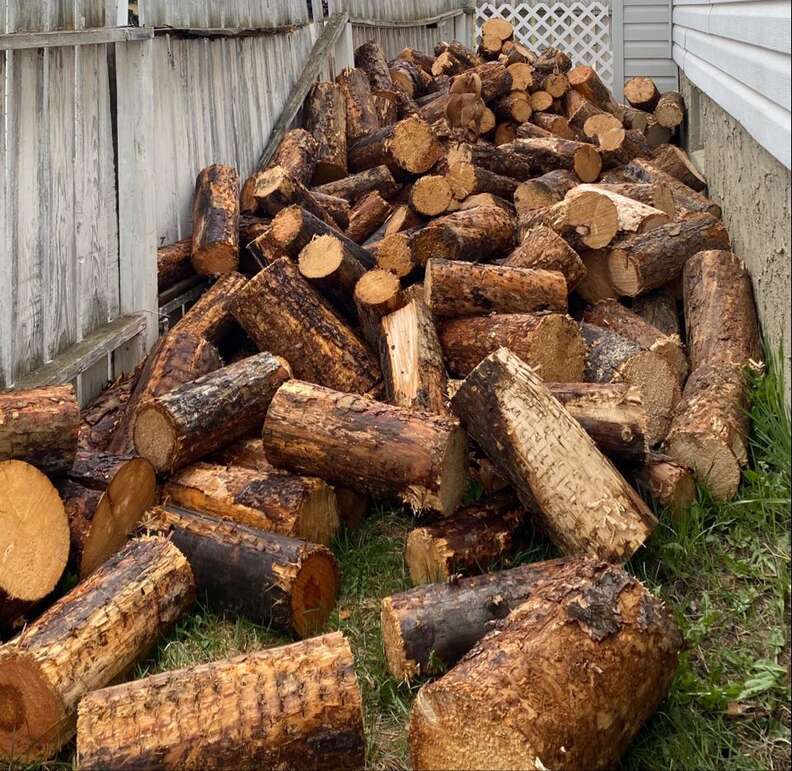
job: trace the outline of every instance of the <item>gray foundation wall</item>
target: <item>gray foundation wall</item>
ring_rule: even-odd
[[[744,259],[752,274],[756,300],[765,336],[773,347],[783,349],[787,406],[790,404],[790,360],[791,317],[790,262],[792,258],[790,239],[790,216],[792,212],[792,185],[790,171],[755,141],[738,122],[695,86],[680,71],[680,87],[688,106],[688,119],[684,139],[687,149],[708,179],[710,196],[723,208],[724,220],[731,236],[734,252]]]

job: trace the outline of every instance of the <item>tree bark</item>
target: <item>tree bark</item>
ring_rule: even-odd
[[[216,164],[203,169],[197,176],[193,205],[192,264],[195,271],[202,275],[213,275],[237,270],[239,263],[239,251],[240,179],[234,167]]]
[[[395,94],[395,89],[384,52],[381,46],[373,41],[369,41],[356,49],[354,53],[355,66],[367,74],[373,93],[388,94]]]
[[[485,360],[470,374],[452,400],[452,408],[466,424],[469,434],[506,475],[524,505],[530,506],[535,499],[541,512],[537,518],[553,542],[565,553],[590,555],[614,561],[625,561],[645,542],[656,524],[655,518],[637,494],[596,447],[593,441],[574,418],[553,397],[533,370],[506,349],[501,349]]]
[[[77,448],[80,422],[80,410],[73,387],[69,385],[56,385],[24,390],[0,392],[0,461],[16,459],[30,463],[49,475],[62,474],[70,468],[74,460]]]
[[[566,315],[554,313],[536,315],[512,313],[454,319],[444,322],[439,329],[439,335],[448,369],[454,376],[465,377],[488,356],[504,346],[537,371],[544,380],[550,382],[576,382],[582,379],[585,362],[585,346],[576,323]]]
[[[567,192],[580,183],[577,177],[570,170],[558,169],[521,183],[514,193],[514,200],[517,211],[521,215],[527,212],[551,206],[563,200]]]
[[[468,163],[457,163],[450,166],[446,177],[455,197],[459,200],[463,200],[471,195],[483,193],[490,193],[506,200],[513,201],[514,194],[520,183],[508,177],[503,177],[487,170]]]
[[[561,169],[573,171],[582,182],[594,182],[599,178],[602,167],[602,158],[596,148],[589,144],[554,137],[550,139],[518,139],[508,148],[528,159],[534,176]]]
[[[695,191],[700,193],[707,189],[707,181],[694,166],[684,150],[673,145],[667,144],[658,146],[655,150],[652,162],[656,167],[672,176]]]
[[[203,338],[216,345],[221,344],[235,324],[233,317],[228,307],[235,294],[247,283],[247,279],[236,271],[221,275],[217,280],[182,317],[172,329],[178,329],[179,333],[187,332],[198,338]]]
[[[647,77],[634,77],[625,84],[624,89],[624,96],[629,104],[638,109],[649,112],[653,112],[660,98],[660,94],[653,80]]]
[[[481,639],[459,664],[440,679],[421,688],[412,709],[409,727],[412,765],[417,771],[440,768],[548,768],[572,771],[585,768],[594,771],[615,767],[638,731],[665,698],[677,669],[683,639],[670,612],[635,579],[615,565],[582,563],[562,577],[538,588],[532,597]]]
[[[298,768],[320,771],[363,767],[364,747],[362,703],[349,644],[339,632],[296,643],[158,675],[91,693],[80,705],[77,742],[78,765],[87,771],[112,768],[120,771],[143,768],[159,771],[175,768],[198,771],[209,768],[232,768],[244,771],[266,768]],[[212,709],[204,707],[207,694],[212,694]]]
[[[526,233],[522,242],[509,256],[502,265],[509,267],[561,272],[566,280],[567,290],[571,292],[586,275],[586,268],[576,251],[552,229],[540,224]]]
[[[684,268],[684,298],[686,326],[692,368],[696,369],[704,365],[733,364],[744,366],[753,361],[760,361],[762,357],[759,328],[750,275],[741,259],[729,251],[714,250],[699,252],[687,261]]]
[[[292,375],[286,361],[266,352],[242,360],[197,379],[142,404],[136,415],[134,429],[134,442],[138,453],[151,462],[158,472],[169,473],[205,456],[238,438],[258,428],[275,391]]]
[[[699,251],[730,248],[729,236],[722,222],[709,214],[700,213],[687,216],[643,234],[638,234],[620,242],[609,251],[607,262],[612,283],[621,295],[635,297],[665,284],[679,275],[688,259]]]
[[[540,110],[535,110],[531,120],[538,127],[543,129],[556,137],[566,140],[575,140],[576,136],[565,117]]]
[[[485,144],[462,144],[451,147],[448,153],[447,160],[449,168],[460,163],[467,163],[505,177],[512,178],[518,181],[523,181],[535,176],[530,160],[524,156],[505,146],[496,147]]]
[[[519,124],[529,120],[533,112],[531,100],[525,91],[517,91],[513,90],[501,97],[493,103],[493,110],[497,118],[503,121],[512,121]]]
[[[178,283],[194,275],[191,259],[192,255],[192,236],[162,247],[157,250],[157,266],[158,292],[162,292],[172,287]]]
[[[658,123],[665,128],[673,130],[682,124],[685,114],[685,107],[684,100],[681,94],[677,92],[665,92],[659,99],[654,109],[654,116]]]
[[[318,192],[343,198],[354,204],[366,195],[372,192],[377,192],[386,200],[393,198],[400,188],[387,166],[382,165],[346,177],[340,180],[322,185],[314,189]]]
[[[11,761],[35,762],[51,759],[74,734],[77,706],[83,696],[108,684],[126,673],[170,628],[195,598],[195,584],[188,562],[174,545],[162,538],[148,538],[133,541],[26,628],[25,632],[0,651],[0,686],[10,719],[0,722],[0,752]]]
[[[268,410],[263,431],[264,448],[269,459],[277,466],[301,473],[312,474],[367,494],[395,495],[416,510],[430,509],[447,516],[455,511],[461,500],[466,485],[466,454],[464,433],[456,419],[388,405],[355,395],[344,394],[299,381],[291,381],[280,389]]]
[[[332,196],[313,190],[310,194],[323,212],[330,217],[335,227],[344,232],[349,227],[350,221],[351,208],[349,202],[340,197]]]
[[[347,175],[347,122],[345,97],[342,88],[335,83],[329,82],[318,82],[313,88],[308,98],[305,110],[306,129],[313,135],[317,143],[316,165],[312,179],[315,186],[341,179]]]
[[[442,351],[431,313],[423,302],[413,299],[405,306],[383,317],[380,341],[380,358],[386,396],[390,403],[401,407],[418,409],[444,415],[448,413],[447,396],[447,379]]]
[[[640,316],[649,324],[660,330],[663,334],[671,336],[676,335],[681,339],[681,329],[676,297],[669,287],[664,286],[635,299],[632,304],[632,310]]]
[[[440,145],[429,124],[417,116],[412,116],[392,125],[387,126],[361,139],[349,148],[349,166],[352,171],[361,172],[383,165],[387,166],[392,172],[406,172],[412,174],[423,174],[429,171],[441,157]]]
[[[179,506],[202,512],[265,531],[326,545],[331,542],[339,527],[337,501],[332,487],[318,478],[285,474],[278,470],[267,472],[238,467],[226,467],[204,463],[198,463],[180,471],[163,486],[164,499]]]
[[[585,189],[592,189],[606,193],[611,193],[631,199],[662,212],[670,219],[674,219],[676,215],[676,206],[671,188],[663,182],[653,183],[599,183],[595,185],[586,185]]]
[[[386,221],[392,210],[391,205],[375,190],[360,199],[351,213],[349,224],[346,230],[346,235],[356,243],[363,244]]]
[[[114,381],[87,406],[81,413],[81,423],[78,444],[78,449],[92,451],[105,451],[122,417],[132,393],[139,379],[145,360],[134,371],[126,375],[121,376]]]
[[[346,106],[346,136],[348,145],[352,144],[368,134],[377,131],[381,127],[377,113],[368,77],[363,69],[348,68],[343,70],[336,79],[344,98]]]
[[[585,65],[579,65],[568,71],[567,75],[570,86],[599,108],[620,118],[619,105],[615,103],[610,91],[603,83],[594,69]]]
[[[500,146],[507,145],[514,142],[518,139],[552,139],[555,134],[531,122],[524,123],[518,126],[513,123],[509,122],[500,124],[503,128],[500,141],[496,135],[496,140],[495,145]]]

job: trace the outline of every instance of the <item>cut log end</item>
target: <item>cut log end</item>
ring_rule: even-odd
[[[669,441],[668,452],[677,461],[690,466],[697,476],[712,493],[717,500],[729,500],[734,497],[740,485],[742,472],[741,465],[733,450],[717,437],[690,433],[680,433]]]
[[[169,416],[159,410],[153,405],[143,405],[136,418],[134,426],[134,443],[136,448],[154,467],[160,473],[166,472],[172,469],[178,443],[178,432]]]
[[[400,618],[393,606],[392,597],[387,597],[382,600],[381,609],[381,630],[386,658],[390,672],[407,681],[417,676],[420,668],[415,661],[408,659],[405,652],[408,648],[402,636]]]
[[[585,145],[575,151],[573,164],[576,175],[584,182],[594,182],[599,178],[602,168],[602,159],[600,155],[594,147],[589,145]]]
[[[298,261],[300,272],[306,279],[322,279],[332,275],[339,269],[343,262],[344,256],[343,244],[332,235],[323,235],[315,238],[301,251]]]
[[[304,559],[294,582],[291,595],[291,605],[293,625],[297,634],[302,637],[311,637],[321,630],[335,607],[340,582],[338,570],[335,561],[329,552],[316,550]]]
[[[575,228],[583,243],[591,249],[603,248],[610,244],[618,231],[619,225],[617,208],[611,200],[601,194],[585,192],[573,198],[569,203],[567,210],[567,223]]]
[[[439,143],[430,125],[418,118],[410,118],[400,122],[395,126],[390,144],[391,152],[404,170],[416,174],[423,174],[430,170],[440,158],[441,152]]]

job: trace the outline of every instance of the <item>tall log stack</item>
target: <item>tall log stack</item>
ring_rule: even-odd
[[[665,694],[676,667],[680,637],[664,608],[619,567],[642,547],[658,522],[636,487],[683,517],[699,482],[723,500],[735,495],[747,457],[746,368],[761,357],[750,281],[698,171],[671,138],[684,118],[684,102],[643,77],[629,82],[620,105],[594,71],[555,49],[533,52],[516,41],[510,23],[491,18],[475,52],[455,41],[439,43],[431,56],[407,48],[390,63],[377,43],[365,43],[335,82],[316,83],[304,106],[305,127],[286,132],[275,154],[243,183],[231,166],[211,165],[196,178],[192,237],[159,251],[159,286],[167,289],[195,272],[212,278],[212,285],[153,349],[139,374],[116,383],[81,416],[68,385],[0,395],[0,625],[13,628],[32,619],[28,631],[0,649],[0,754],[12,760],[49,758],[72,736],[78,707],[78,762],[85,768],[359,766],[363,759],[361,704],[348,644],[338,634],[109,688],[176,619],[198,591],[212,605],[301,638],[321,632],[335,604],[340,578],[330,547],[340,526],[359,523],[370,496],[397,502],[423,517],[407,539],[405,558],[415,583],[435,582],[383,601],[382,627],[389,666],[397,679],[452,670],[421,689],[409,724],[415,768],[602,768],[612,766]],[[518,546],[523,523],[533,523],[565,558],[488,573]],[[70,557],[82,581],[37,621],[32,615],[61,579]],[[473,458],[482,486],[499,494],[462,508]],[[125,544],[136,526],[158,535]],[[684,295],[684,328],[677,305],[679,281]]]

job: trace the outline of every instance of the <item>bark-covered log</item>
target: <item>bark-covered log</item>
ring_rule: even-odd
[[[122,417],[132,393],[137,383],[144,365],[143,361],[133,372],[121,376],[107,386],[81,413],[81,421],[78,444],[78,449],[83,450],[105,452]]]
[[[329,544],[339,528],[337,501],[332,487],[319,478],[286,474],[279,471],[258,471],[247,468],[198,463],[181,470],[163,486],[164,499],[177,505],[231,520],[247,526],[295,538],[301,538],[314,543]]]
[[[685,151],[675,145],[665,144],[656,148],[652,160],[653,165],[675,178],[692,189],[700,193],[707,189],[707,181],[695,167]]]
[[[562,273],[551,271],[454,261],[432,258],[427,262],[424,285],[427,304],[436,317],[453,318],[491,313],[526,313],[546,311],[567,311],[567,284]]]
[[[554,47],[546,47],[532,64],[537,73],[547,75],[553,73],[561,73],[568,74],[573,65],[570,56],[566,53]]]
[[[583,131],[586,121],[593,116],[598,115],[607,114],[575,89],[570,88],[566,93],[562,101],[565,114],[570,125],[579,132]]]
[[[454,196],[453,190],[449,180],[446,176],[438,175],[427,175],[415,181],[410,192],[410,205],[418,213],[428,217],[433,217],[443,214],[450,206]]]
[[[640,316],[649,324],[660,330],[663,334],[671,336],[676,335],[681,339],[682,333],[676,295],[668,286],[663,286],[634,300],[632,304],[632,310]]]
[[[420,266],[425,266],[429,258],[468,261],[482,261],[508,253],[514,245],[515,220],[511,214],[499,207],[481,206],[469,210],[452,213],[433,221],[426,227],[417,232],[412,247],[415,262]]]
[[[666,284],[680,274],[687,260],[699,251],[730,248],[729,236],[722,222],[709,214],[702,213],[689,215],[645,233],[635,235],[615,245],[607,256],[608,268],[613,285],[622,295],[634,297]]]
[[[340,393],[299,381],[291,381],[280,388],[268,411],[263,430],[264,451],[275,466],[301,473],[315,475],[365,493],[395,495],[416,510],[431,509],[447,516],[456,511],[466,487],[466,453],[464,433],[456,419],[384,404],[359,396]]]
[[[504,618],[530,598],[539,587],[556,577],[562,577],[586,561],[578,558],[567,558],[523,565],[512,569],[464,578],[450,582],[419,586],[384,598],[381,605],[381,625],[386,658],[390,672],[398,680],[409,680],[415,677],[441,673],[453,665],[489,631],[493,622]]]
[[[602,300],[619,298],[619,293],[613,285],[608,268],[607,259],[607,250],[589,250],[580,252],[580,257],[586,268],[586,274],[576,287],[575,291],[583,300],[592,305]]]
[[[670,129],[664,127],[659,124],[654,116],[650,115],[647,120],[647,126],[644,132],[648,143],[653,149],[669,143],[672,139],[673,133]]]
[[[207,455],[238,438],[258,429],[274,393],[291,375],[290,366],[282,359],[267,352],[249,357],[190,382],[170,392],[149,400],[141,405],[135,417],[134,440],[138,453],[151,462],[157,472],[171,472]]]
[[[111,768],[121,771],[144,768],[156,771],[178,768],[187,771],[228,768],[247,771],[265,768],[295,768],[325,770],[363,767],[364,751],[362,703],[349,644],[338,632],[295,643],[157,675],[93,692],[80,703],[77,731],[77,764],[86,771]]]
[[[192,265],[196,272],[202,275],[212,275],[237,270],[239,262],[239,247],[240,181],[237,171],[230,166],[216,164],[203,169],[197,177],[193,202]]]
[[[157,270],[158,292],[162,292],[172,287],[176,284],[194,275],[191,259],[192,255],[192,236],[161,247],[157,251]]]
[[[647,183],[633,183],[623,182],[621,183],[599,183],[595,185],[586,185],[584,189],[591,189],[598,190],[604,193],[613,193],[636,201],[665,213],[669,219],[674,219],[676,215],[676,209],[672,189],[663,182]]]
[[[447,160],[449,168],[461,163],[467,163],[487,170],[504,177],[512,178],[518,181],[526,180],[535,175],[529,159],[505,147],[496,147],[481,143],[483,144],[462,144],[451,147],[447,156]]]
[[[365,393],[377,385],[380,375],[376,360],[350,328],[338,317],[301,275],[296,265],[286,259],[280,259],[255,276],[235,297],[231,310],[241,325],[262,351],[269,351],[287,359],[295,376],[342,390]]]
[[[661,126],[671,130],[675,129],[682,124],[685,114],[685,105],[684,100],[681,94],[677,92],[666,92],[658,100],[654,108],[654,117]]]
[[[510,313],[448,320],[439,327],[439,335],[449,372],[460,377],[466,376],[488,356],[502,347],[506,347],[537,371],[544,381],[552,382],[576,382],[582,378],[585,362],[585,346],[577,325],[570,317],[555,313],[533,315]]]
[[[519,214],[551,206],[563,200],[568,192],[579,184],[579,180],[571,170],[559,169],[521,183],[514,193],[514,202]]]
[[[509,256],[502,265],[511,267],[537,269],[560,272],[564,275],[568,291],[572,291],[575,287],[586,275],[586,268],[576,251],[552,229],[540,224],[526,233],[522,242]]]
[[[313,190],[311,195],[322,211],[329,216],[332,221],[337,228],[344,231],[348,228],[350,223],[351,207],[348,201],[340,197],[332,196]]]
[[[0,461],[0,571],[0,634],[23,625],[25,613],[37,602],[52,592],[66,567],[69,551],[69,525],[62,501],[56,489],[43,473],[33,466],[20,460]],[[0,719],[0,752],[7,749],[6,722]],[[2,676],[0,672],[0,694],[5,698]]]
[[[391,272],[380,269],[375,269],[364,274],[356,284],[354,290],[354,302],[357,310],[357,314],[363,336],[373,350],[378,352],[380,341],[380,327],[382,318],[405,305],[407,301],[402,292],[399,278]]]
[[[634,737],[664,699],[676,674],[683,640],[671,612],[634,577],[615,565],[584,563],[543,587],[491,631],[449,673],[420,689],[412,709],[409,726],[412,766],[418,771],[442,768],[551,768],[563,771],[594,770],[614,768]]]
[[[336,81],[340,88],[346,104],[346,134],[348,144],[352,144],[369,133],[379,130],[380,124],[367,73],[361,69],[346,68],[337,76]]]
[[[534,124],[529,122],[517,126],[512,123],[505,123],[500,125],[504,127],[501,136],[501,142],[496,135],[496,145],[500,146],[514,142],[517,139],[524,139],[541,138],[546,139],[553,138],[553,133]]]
[[[420,300],[412,300],[403,307],[382,318],[380,342],[380,359],[386,396],[390,403],[402,407],[419,409],[441,414],[447,414],[447,379],[442,351],[431,312]]]
[[[587,143],[553,137],[549,139],[518,139],[508,148],[529,160],[533,174],[538,175],[561,169],[573,171],[582,182],[593,182],[599,178],[602,167],[602,159],[597,149]]]
[[[388,95],[395,94],[395,88],[390,73],[386,57],[382,48],[379,44],[373,41],[368,41],[356,49],[354,53],[355,66],[367,74],[373,93]]]
[[[511,202],[502,198],[496,196],[491,193],[480,193],[469,196],[460,202],[455,202],[459,207],[459,211],[465,211],[479,207],[495,207],[500,208],[507,212],[511,217],[515,217],[516,211]]]
[[[351,212],[347,229],[345,234],[356,243],[362,244],[381,227],[391,213],[392,207],[377,191],[373,191],[360,199]]]
[[[644,465],[635,472],[635,478],[639,488],[646,491],[650,496],[662,506],[670,509],[674,517],[679,518],[683,517],[696,499],[696,487],[693,474],[690,468],[674,462],[665,456],[652,453]]]
[[[70,468],[74,460],[77,447],[80,422],[80,410],[73,387],[69,385],[56,385],[24,390],[0,392],[0,461],[16,459],[31,463],[48,475],[62,474]]]
[[[407,47],[400,52],[397,58],[411,63],[420,68],[427,74],[431,74],[431,69],[436,57],[413,48]]]
[[[537,518],[553,542],[566,553],[591,555],[615,561],[625,561],[645,542],[656,524],[655,518],[638,495],[604,456],[581,426],[558,402],[531,368],[506,349],[501,349],[486,359],[470,374],[452,400],[452,408],[465,422],[468,433],[511,482],[524,505],[529,506],[535,501],[541,511]]]
[[[519,124],[528,121],[531,117],[533,110],[531,100],[527,93],[523,91],[510,91],[509,93],[501,97],[493,103],[493,109],[497,118],[503,121],[512,121]]]
[[[262,233],[251,242],[247,244],[246,250],[251,257],[254,269],[246,272],[250,276],[254,275],[268,265],[283,257],[289,257],[292,255],[281,244],[276,241],[273,235],[273,228],[271,223]],[[316,220],[321,226],[327,227],[321,221]],[[327,232],[331,232],[328,227]]]
[[[619,105],[615,102],[609,90],[601,80],[597,72],[592,67],[585,65],[579,65],[568,71],[567,75],[570,86],[602,110],[620,117]]]
[[[743,261],[732,252],[714,250],[698,252],[686,262],[683,275],[685,315],[691,365],[694,370],[703,365],[734,364],[743,365],[762,359],[759,328],[750,275]]]
[[[677,462],[692,468],[698,481],[710,490],[715,498],[722,501],[732,499],[739,488],[742,467],[747,464],[747,444],[750,426],[748,390],[742,366],[733,363],[703,364],[693,371],[687,383],[668,436],[666,447],[668,455]]]
[[[674,411],[681,394],[680,378],[666,359],[658,353],[647,349],[618,333],[585,322],[581,329],[588,346],[585,379],[593,383],[626,383],[640,388],[644,407],[648,416],[647,439],[652,446],[666,438]]]
[[[512,496],[506,496],[500,499],[485,500],[462,509],[451,517],[437,523],[415,528],[408,535],[405,547],[405,559],[413,585],[445,581],[458,574],[478,574],[486,571],[496,560],[509,554],[513,547],[515,533],[525,516],[525,512]]]
[[[188,332],[198,338],[203,338],[216,345],[221,344],[235,323],[228,306],[235,293],[245,285],[247,279],[239,273],[232,271],[219,277],[216,281],[182,317],[173,328],[180,332]]]
[[[219,353],[213,344],[186,329],[174,329],[161,338],[149,354],[137,384],[127,404],[123,415],[107,448],[109,452],[116,454],[128,454],[134,452],[133,433],[136,416],[140,406],[148,400],[164,394],[186,383],[220,368],[222,364]]]
[[[425,223],[425,219],[406,204],[399,204],[394,209],[390,217],[388,218],[383,236],[383,240],[395,234],[414,229],[421,226]]]
[[[624,86],[624,97],[632,107],[652,113],[660,98],[660,94],[653,80],[647,77],[634,77],[627,82]]]
[[[400,188],[387,166],[382,165],[346,177],[335,182],[327,183],[314,189],[318,192],[343,198],[353,204],[369,193],[377,192],[386,200],[392,199]]]
[[[526,62],[514,62],[506,66],[512,80],[511,89],[515,91],[527,92],[533,89],[535,84],[533,67]]]
[[[574,131],[570,126],[567,119],[562,116],[540,110],[536,110],[531,119],[536,126],[548,132],[556,137],[567,140],[573,140],[577,137]]]
[[[533,65],[538,58],[530,49],[523,45],[512,40],[504,42],[501,52],[509,64],[518,63],[524,63]]]
[[[341,577],[335,558],[327,547],[272,533],[174,506],[153,508],[145,523],[146,529],[167,535],[188,560],[194,574],[199,594],[206,596],[212,606],[245,616],[255,623],[304,637],[312,636],[322,629],[335,606]]]
[[[306,128],[313,136],[317,142],[316,163],[312,180],[315,186],[341,179],[347,175],[347,123],[345,95],[341,87],[335,83],[323,81],[314,86],[308,98],[305,109]]]
[[[441,157],[441,147],[429,123],[416,116],[412,116],[392,125],[387,126],[361,139],[349,148],[349,166],[353,172],[362,172],[383,165],[387,166],[392,172],[407,172],[413,174],[423,174],[430,170]]]
[[[439,56],[443,51],[448,51],[454,55],[463,64],[466,69],[471,69],[482,65],[482,60],[475,52],[458,41],[442,41],[436,45],[434,50],[435,56]]]
[[[24,633],[0,650],[0,691],[4,701],[3,719],[0,723],[0,754],[11,763],[40,761],[52,758],[74,733],[77,707],[82,697],[124,675],[171,627],[195,598],[195,584],[189,564],[176,547],[163,538],[147,538],[133,541],[25,629]]]
[[[520,183],[508,177],[503,177],[487,170],[468,163],[458,163],[450,165],[446,177],[455,197],[459,200],[463,200],[471,195],[483,193],[490,193],[507,200],[512,200],[515,192]]]
[[[598,135],[597,142],[604,166],[608,168],[623,165],[639,157],[648,158],[652,156],[652,149],[643,133],[637,130],[626,130],[620,126],[616,128],[610,129]]]
[[[652,116],[646,112],[628,105],[621,105],[623,112],[622,120],[624,128],[631,130],[635,130],[639,131],[646,136],[649,124],[649,121]]]

